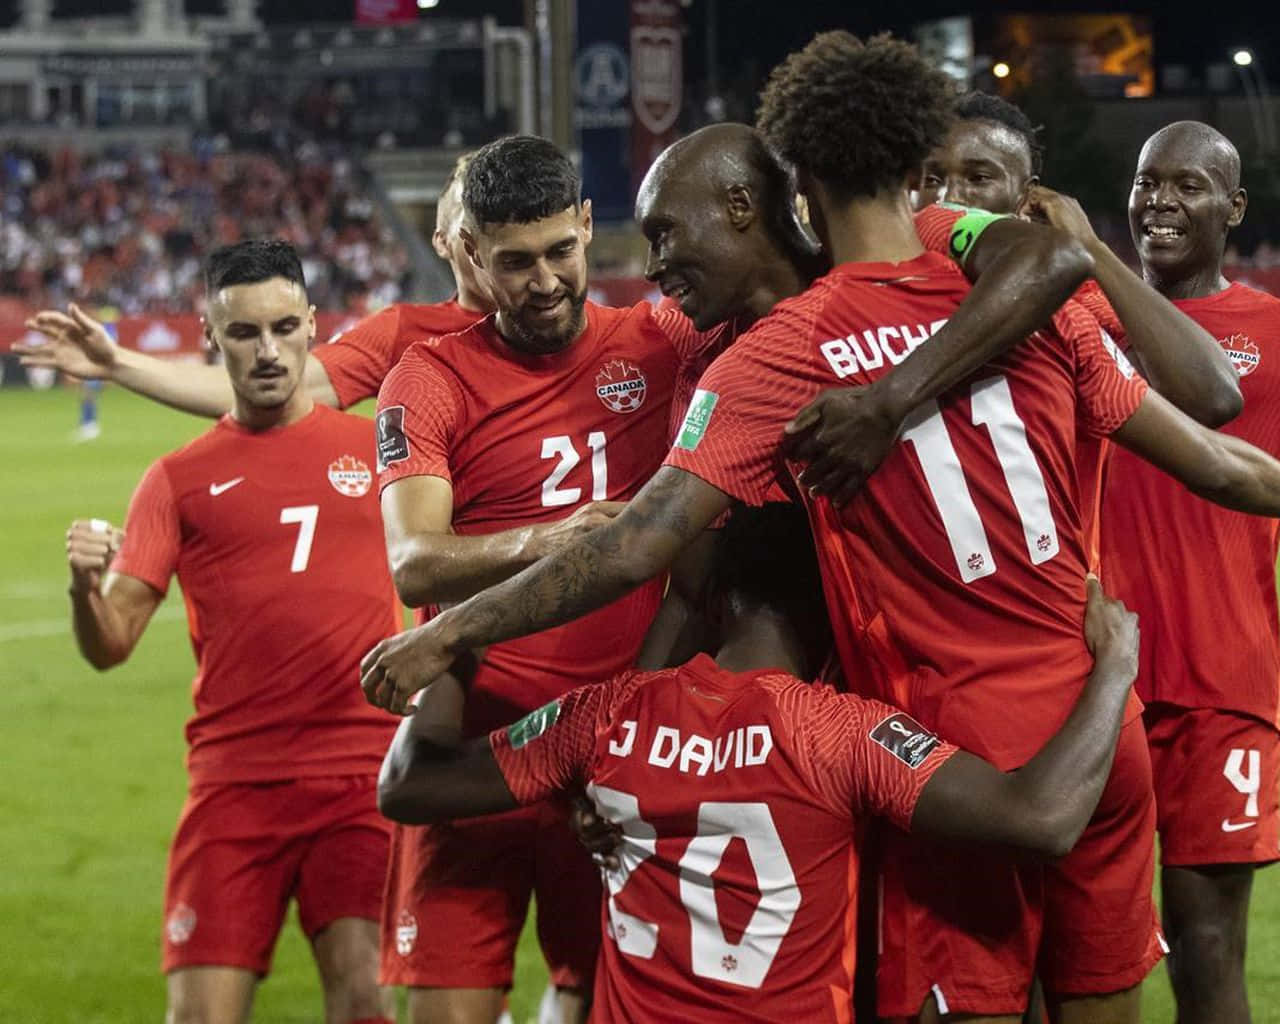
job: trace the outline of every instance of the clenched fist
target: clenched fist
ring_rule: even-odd
[[[88,591],[97,590],[101,583],[101,579],[124,540],[124,531],[101,519],[77,520],[72,523],[66,534],[66,543],[68,562],[71,572],[73,589]]]

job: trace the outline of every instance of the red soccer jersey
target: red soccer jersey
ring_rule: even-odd
[[[669,443],[669,411],[682,366],[696,358],[707,342],[678,311],[656,312],[646,302],[624,310],[587,303],[587,330],[567,350],[551,356],[526,356],[503,342],[490,317],[465,331],[412,346],[386,381],[379,397],[381,487],[408,476],[429,475],[449,480],[453,490],[453,530],[459,534],[484,534],[562,519],[587,501],[630,499],[659,467]],[[663,583],[657,579],[607,607],[567,625],[489,648],[470,692],[465,725],[469,734],[478,735],[579,685],[606,678],[631,665],[660,601]]]
[[[490,737],[494,755],[511,792],[523,804],[584,784],[602,814],[622,828],[621,869],[605,873],[609,897],[603,915],[606,935],[596,982],[593,1020],[626,1022],[686,1020],[844,1022],[851,1020],[858,864],[854,828],[865,815],[882,815],[908,829],[920,793],[939,765],[955,752],[898,710],[772,671],[732,674],[702,654],[681,668],[651,673],[630,672],[603,684],[582,688]]]
[[[1181,485],[1124,450],[1115,451],[1103,499],[1102,540],[1108,587],[1139,615],[1143,634],[1137,690],[1144,700],[1234,710],[1276,724],[1280,698],[1280,639],[1276,597],[1277,521],[1227,510],[1191,495]],[[1236,365],[1244,398],[1243,413],[1220,430],[1280,456],[1280,300],[1237,283],[1214,295],[1173,303],[1218,339]]]
[[[394,718],[367,705],[359,686],[361,657],[397,628],[398,609],[387,566],[377,496],[373,486],[374,434],[369,420],[318,407],[301,421],[280,429],[253,434],[226,416],[212,430],[152,465],[133,496],[126,522],[126,539],[112,567],[165,593],[175,572],[182,588],[198,670],[192,687],[196,713],[186,728],[192,783],[248,782],[376,772],[395,727]]]
[[[1135,411],[1146,389],[1140,377],[1122,372],[1090,326],[1066,311],[1057,318],[1059,333],[1039,332],[944,396],[913,411],[899,442],[861,493],[841,514],[825,500],[808,501],[838,648],[851,687],[905,708],[930,727],[1008,769],[1025,762],[1064,720],[1093,663],[1082,636],[1086,565],[1075,467],[1076,421],[1098,436],[1116,429]],[[668,462],[751,504],[759,504],[779,475],[789,472],[778,452],[783,425],[819,391],[839,381],[862,385],[885,373],[941,326],[967,292],[967,284],[945,257],[928,253],[904,264],[843,264],[798,298],[786,301],[733,345],[708,371]]]
[[[484,313],[462,307],[456,297],[445,302],[430,304],[393,304],[336,335],[326,344],[316,346],[311,352],[324,366],[341,408],[346,408],[361,400],[377,395],[379,387],[410,345],[427,338],[462,331],[484,317]]]

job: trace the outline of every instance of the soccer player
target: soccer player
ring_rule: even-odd
[[[376,394],[383,379],[410,344],[420,339],[466,328],[493,309],[485,284],[461,251],[461,180],[469,157],[460,157],[441,193],[432,244],[439,256],[450,264],[458,292],[450,301],[433,304],[395,304],[361,321],[308,354],[301,383],[315,402],[344,409]],[[107,379],[143,395],[198,415],[220,417],[232,409],[234,394],[221,369],[171,361],[114,346],[105,330],[72,304],[69,317],[39,313],[26,326],[47,336],[45,343],[16,345],[24,366],[50,366],[86,380]]]
[[[1276,595],[1277,523],[1224,510],[1193,498],[1126,452],[1116,454],[1104,494],[1102,521],[1103,561],[1109,583],[1141,613],[1144,635],[1138,683],[1153,763],[1162,867],[1163,919],[1170,946],[1170,975],[1182,1024],[1241,1024],[1249,1020],[1244,969],[1248,911],[1254,869],[1280,857],[1280,746],[1276,725],[1280,701],[1280,640]],[[1146,281],[1212,334],[1239,374],[1245,410],[1222,430],[1270,452],[1280,452],[1280,301],[1221,275],[1226,236],[1244,217],[1246,201],[1236,147],[1209,125],[1184,121],[1169,125],[1148,138],[1139,157],[1128,206],[1131,231]],[[1209,577],[1218,578],[1210,591],[1196,583]]]
[[[704,653],[674,671],[624,673],[607,682],[577,689],[506,728],[464,743],[459,736],[461,696],[450,679],[434,683],[398,733],[379,778],[380,807],[400,821],[435,821],[505,810],[585,786],[594,802],[623,831],[616,867],[606,873],[609,895],[592,1018],[601,1021],[848,1021],[852,1003],[854,892],[862,819],[877,813],[915,832],[953,840],[999,842],[1051,857],[1061,854],[1084,827],[1104,786],[1137,660],[1137,621],[1092,583],[1084,634],[1097,659],[1079,703],[1055,737],[1019,772],[1008,774],[945,743],[896,708],[800,681],[814,672],[815,633],[826,626],[818,571],[802,508],[777,504],[734,513],[723,533],[713,586],[724,639],[714,662]]]
[[[1256,514],[1280,514],[1280,464],[1247,444],[1205,429],[1176,411],[1103,347],[1097,334],[1065,319],[1062,336],[1041,333],[917,417],[883,468],[843,512],[802,492],[819,542],[826,592],[845,673],[1007,770],[1025,763],[1063,717],[1089,670],[1081,634],[1085,561],[1072,458],[1077,420],[1144,453],[1196,491]],[[705,377],[666,465],[614,520],[504,583],[443,613],[425,627],[384,642],[364,659],[362,684],[372,701],[396,710],[464,650],[561,623],[618,597],[662,570],[684,544],[737,499],[756,505],[792,475],[780,452],[782,429],[796,410],[831,382],[875,378],[953,312],[966,287],[951,263],[920,250],[905,195],[905,180],[946,126],[951,87],[911,47],[883,37],[864,44],[845,33],[826,33],[775,71],[761,111],[766,138],[797,166],[817,230],[837,267],[802,296],[782,304],[718,358]],[[949,848],[930,855],[904,839],[897,865],[930,900],[907,908],[905,882],[886,911],[886,943],[886,959],[899,974],[881,975],[884,1014],[916,1014],[927,1002],[939,1010],[998,1016],[1020,1013],[1043,935],[1047,984],[1063,1019],[1136,1020],[1137,984],[1160,955],[1149,893],[1154,819],[1146,745],[1133,705],[1099,814],[1068,862],[1043,871]],[[1100,922],[1087,949],[1058,946],[1061,921],[1092,916]],[[892,115],[864,103],[867,94],[895,100]]]
[[[374,446],[369,421],[316,406],[301,382],[315,324],[297,254],[283,241],[244,241],[209,257],[206,338],[221,351],[235,397],[233,412],[203,436],[152,465],[133,496],[123,538],[101,520],[76,521],[68,533],[73,627],[82,655],[99,670],[127,660],[176,574],[182,588],[198,670],[193,686],[195,714],[188,724],[190,789],[169,856],[162,965],[168,976],[169,1020],[247,1021],[256,982],[269,971],[273,947],[290,900],[295,898],[324,986],[328,1022],[390,1022],[377,982],[379,911],[390,832],[376,809],[376,772],[395,722],[366,705],[358,688],[358,653],[397,629],[398,608],[384,558],[372,468]]]

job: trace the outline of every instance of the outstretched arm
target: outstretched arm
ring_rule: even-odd
[[[1038,185],[1028,191],[1025,212],[1069,233],[1083,245],[1094,260],[1094,277],[1113,309],[1138,357],[1137,361],[1149,382],[1176,406],[1196,420],[1211,427],[1223,425],[1239,414],[1243,406],[1238,376],[1225,351],[1208,332],[1143,281],[1097,237],[1077,200]]]
[[[423,626],[384,640],[362,661],[362,685],[371,704],[404,714],[409,697],[442,673],[460,652],[532,633],[568,622],[615,600],[669,566],[679,552],[732,503],[730,496],[690,473],[668,466],[662,468],[616,518],[567,544],[505,582],[492,587],[437,616]]]
[[[964,269],[975,285],[943,328],[890,372],[864,388],[829,388],[799,412],[787,428],[790,456],[806,465],[799,483],[842,504],[848,501],[878,466],[896,439],[906,415],[922,402],[936,397],[1044,325],[1093,270],[1092,260],[1083,246],[1064,232],[1012,218],[991,219],[974,239],[957,223],[958,238],[951,246],[958,256],[963,245]]]
[[[1237,437],[1211,430],[1195,422],[1154,391],[1147,391],[1137,410],[1111,437],[1120,444],[1181,482],[1192,492],[1216,504],[1242,512],[1280,518],[1280,462],[1265,452]]]
[[[419,696],[416,712],[402,721],[383,762],[378,778],[378,805],[382,815],[404,824],[422,824],[440,820],[501,812],[518,806],[496,763],[487,736],[466,741],[460,738],[465,689],[458,677],[448,671]]]
[[[43,336],[44,341],[15,345],[24,366],[47,366],[81,379],[107,379],[143,396],[196,415],[218,417],[230,411],[234,396],[227,373],[220,367],[161,359],[114,345],[102,325],[72,303],[68,315],[55,311],[42,311],[26,322],[27,327]],[[323,364],[310,354],[305,365],[303,383],[314,401],[333,407],[339,403]]]
[[[997,843],[1029,849],[1048,857],[1061,857],[1071,850],[1095,810],[1110,772],[1130,688],[1137,671],[1139,633],[1137,618],[1119,602],[1106,598],[1095,578],[1090,577],[1088,607],[1085,624],[1086,638],[1095,656],[1095,666],[1067,721],[1030,762],[1017,771],[1003,773],[982,759],[960,751],[939,767],[922,791],[912,819],[912,830],[943,838]]]

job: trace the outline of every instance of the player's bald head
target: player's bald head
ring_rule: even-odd
[[[1240,157],[1234,144],[1218,130],[1207,124],[1196,121],[1178,121],[1161,128],[1146,141],[1139,156],[1139,168],[1151,163],[1157,163],[1195,168],[1216,178],[1221,186],[1229,191],[1239,188],[1241,171]]]

